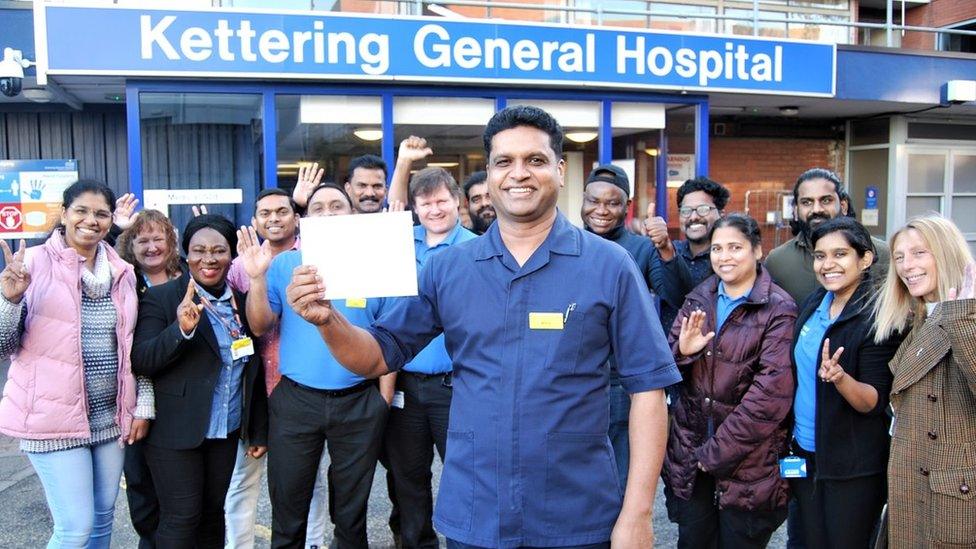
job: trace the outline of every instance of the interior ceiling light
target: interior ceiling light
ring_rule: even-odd
[[[598,137],[598,133],[593,131],[574,131],[565,133],[565,137],[571,141],[578,143],[586,143],[592,141]]]
[[[381,129],[371,128],[359,128],[353,132],[356,137],[364,141],[372,142],[381,140],[383,137],[383,133]]]
[[[779,108],[780,114],[784,116],[797,116],[799,112],[799,108],[796,106],[784,106]]]
[[[428,162],[426,165],[432,167],[451,168],[459,166],[459,162]]]
[[[645,148],[644,151],[647,155],[654,157],[658,156],[660,151],[656,148]]]

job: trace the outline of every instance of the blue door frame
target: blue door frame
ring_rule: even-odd
[[[476,97],[493,99],[497,110],[506,107],[510,94],[525,99],[596,101],[602,103],[598,139],[598,159],[601,164],[612,161],[612,110],[614,102],[645,102],[695,106],[696,112],[695,155],[697,176],[707,176],[709,152],[708,97],[699,95],[676,95],[614,91],[545,89],[503,89],[451,86],[403,86],[348,84],[311,84],[287,82],[263,83],[220,81],[216,82],[184,81],[128,80],[126,84],[126,109],[130,191],[143,201],[141,122],[139,111],[139,94],[144,92],[165,93],[229,93],[262,95],[263,139],[263,176],[265,187],[277,186],[276,110],[275,95],[367,95],[380,97],[382,106],[382,156],[388,165],[393,165],[395,158],[393,116],[393,101],[395,96],[454,97]],[[667,156],[665,132],[661,131],[661,150],[658,158],[655,202],[658,215],[667,218],[666,160]]]

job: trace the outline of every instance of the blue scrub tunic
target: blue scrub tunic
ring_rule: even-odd
[[[418,297],[400,301],[379,317],[372,330],[392,371],[399,369],[441,332],[455,367],[446,456],[434,518],[437,529],[447,537],[468,544],[487,547],[570,546],[608,541],[623,501],[608,435],[608,355],[615,353],[622,386],[631,393],[660,389],[681,380],[644,282],[627,252],[622,247],[574,227],[560,213],[546,240],[521,268],[503,244],[496,223],[482,237],[455,245],[430,259],[420,275]]]

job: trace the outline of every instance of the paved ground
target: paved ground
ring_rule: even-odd
[[[0,435],[0,548],[35,548],[44,546],[51,532],[51,519],[45,502],[43,489],[28,460],[18,449],[18,441]],[[386,521],[390,508],[385,482],[385,471],[378,465],[369,506],[368,528],[371,549],[388,549],[393,547]],[[137,539],[128,519],[128,510],[124,491],[120,491],[116,509],[112,547],[121,548],[136,548]],[[655,547],[674,547],[676,543],[676,528],[667,520],[664,508],[664,499],[659,489],[654,520],[656,536]],[[266,488],[259,501],[256,547],[269,547],[270,506]],[[773,538],[770,547],[785,547],[785,528],[781,528]],[[7,364],[3,363],[0,367],[0,380],[6,380]],[[439,462],[434,476],[439,478]]]

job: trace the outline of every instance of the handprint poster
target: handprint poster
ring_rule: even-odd
[[[59,217],[63,190],[78,179],[77,160],[0,160],[0,239],[41,238],[47,235]]]

